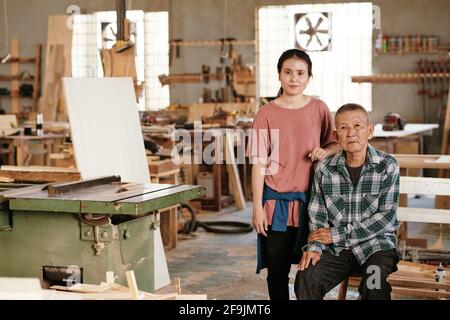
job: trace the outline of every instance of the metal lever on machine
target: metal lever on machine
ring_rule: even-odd
[[[95,255],[97,256],[101,255],[101,253],[104,249],[105,245],[104,242],[98,240],[99,238],[99,228],[100,227],[96,226],[94,228],[94,242],[93,247],[95,251]]]
[[[80,189],[98,186],[114,182],[121,182],[121,176],[107,176],[103,177],[94,179],[84,180],[76,182],[72,182],[53,184],[47,186],[48,194],[50,196],[55,196],[61,194],[72,192]]]

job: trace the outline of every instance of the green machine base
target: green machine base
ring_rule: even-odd
[[[106,271],[113,271],[118,276],[117,283],[126,285],[125,271],[134,270],[139,289],[150,292],[155,292],[155,259],[154,248],[156,231],[159,227],[160,215],[157,210],[204,196],[206,190],[201,186],[128,183],[121,182],[119,177],[113,181],[101,179],[95,180],[54,185],[37,185],[20,188],[13,186],[1,186],[5,189],[11,189],[0,193],[0,250],[2,257],[0,261],[0,277],[28,277],[39,278],[44,288],[54,285],[70,286],[76,283],[98,284],[105,281]]]

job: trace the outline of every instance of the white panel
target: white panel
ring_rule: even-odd
[[[136,103],[132,80],[131,78],[64,78],[63,81],[66,98],[77,167],[83,179],[87,179],[110,175],[121,175],[122,181],[148,183],[150,179],[144,145]]]
[[[132,79],[123,77],[119,78],[63,78],[64,87],[77,167],[83,179],[93,178],[108,175],[120,175],[123,181],[131,182],[150,183],[150,176],[136,103]],[[154,268],[155,286],[156,290],[171,283],[159,228],[155,233],[154,241],[155,263]]]

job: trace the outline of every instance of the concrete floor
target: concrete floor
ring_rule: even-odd
[[[244,300],[268,300],[266,281],[266,268],[258,276],[255,272],[256,268],[256,231],[244,234],[227,235],[210,233],[199,227],[194,236],[179,235],[177,248],[167,251],[167,260],[171,278],[180,276],[182,292],[186,294],[207,294],[209,299],[227,300],[231,299]],[[205,221],[221,220],[251,222],[252,209],[250,201],[244,211],[235,211],[234,206],[217,213],[210,212],[197,214],[198,220]],[[412,223],[408,225],[409,237],[427,238],[430,246],[437,240],[439,233],[439,225]],[[434,200],[427,198],[413,199],[409,199],[415,206],[434,207]],[[347,299],[358,299],[358,293],[355,288],[348,287]],[[291,273],[291,299],[295,299],[292,286],[296,272],[296,266],[292,266]],[[337,295],[337,287],[327,294],[326,299],[335,299]],[[444,239],[450,239],[450,229],[447,225],[444,230]],[[450,241],[445,240],[445,247],[449,249]]]

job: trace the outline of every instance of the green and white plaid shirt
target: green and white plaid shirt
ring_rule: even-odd
[[[303,247],[303,251],[319,251],[328,250],[337,256],[342,249],[351,249],[359,263],[363,264],[372,254],[378,251],[396,248],[397,239],[396,234],[398,223],[396,214],[399,196],[399,167],[395,158],[375,149],[369,145],[365,163],[358,182],[354,187],[345,164],[346,159],[344,150],[328,157],[316,165],[308,210],[310,219],[310,232],[320,228],[330,228],[333,244],[327,245],[314,241]]]

